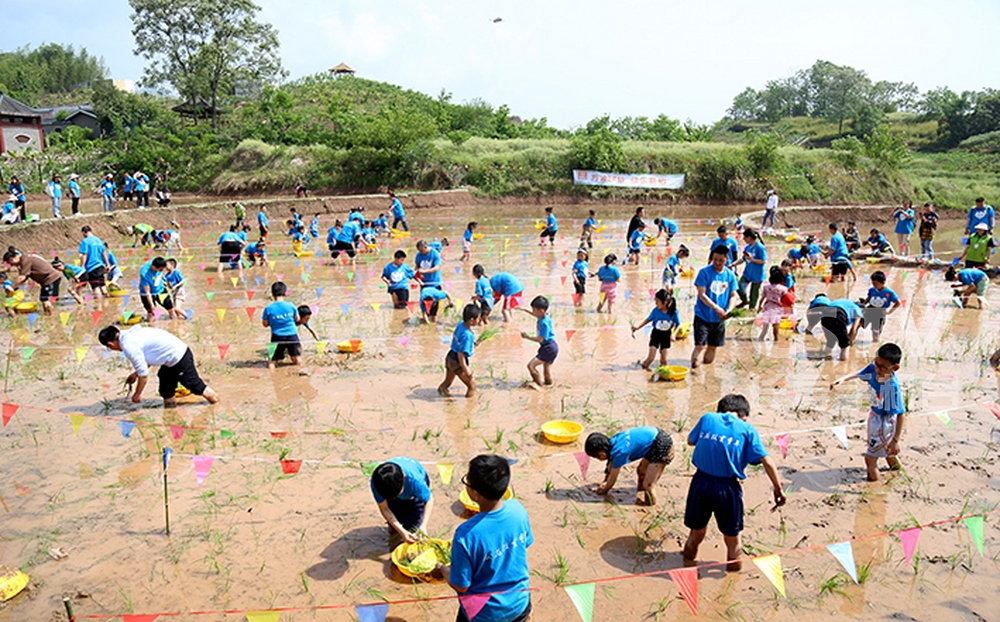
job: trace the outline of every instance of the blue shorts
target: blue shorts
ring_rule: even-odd
[[[537,353],[536,354],[536,358],[547,364],[553,364],[557,357],[559,352],[558,344],[553,340],[541,344]]]
[[[684,521],[685,526],[693,530],[700,530],[706,528],[711,517],[714,513],[719,531],[726,536],[735,537],[744,529],[743,518],[744,511],[741,481],[736,477],[721,478],[697,470],[691,481],[687,497]]]
[[[408,531],[412,531],[419,527],[423,518],[425,507],[425,502],[416,500],[403,500],[395,499],[387,501],[388,507],[399,522]]]

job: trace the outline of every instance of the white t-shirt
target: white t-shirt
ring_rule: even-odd
[[[149,367],[157,365],[171,366],[176,365],[189,349],[180,339],[165,330],[154,328],[138,326],[119,333],[119,340],[123,353],[132,364],[138,376],[145,377],[149,375]]]
[[[768,198],[766,206],[766,210],[775,210],[778,206],[778,196],[775,194],[771,194]]]

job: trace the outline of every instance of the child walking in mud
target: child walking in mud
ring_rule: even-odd
[[[879,481],[878,459],[884,458],[892,471],[901,469],[899,458],[899,441],[905,425],[905,407],[898,379],[895,374],[899,367],[902,355],[901,349],[896,344],[886,343],[879,347],[873,362],[860,371],[840,378],[830,384],[831,390],[847,380],[860,379],[868,384],[870,400],[870,409],[867,428],[867,449],[865,455],[868,481]]]
[[[470,370],[469,363],[474,351],[475,343],[475,335],[471,329],[479,323],[482,310],[479,305],[469,303],[464,308],[462,322],[458,324],[454,332],[449,351],[446,356],[445,363],[445,377],[438,389],[439,394],[446,397],[450,396],[449,390],[456,377],[467,386],[466,398],[474,397],[476,390],[476,384]]]
[[[604,264],[598,271],[596,275],[601,284],[599,303],[597,307],[597,312],[601,313],[606,302],[607,304],[607,313],[611,313],[617,294],[617,287],[621,277],[621,271],[615,265],[617,262],[617,256],[613,253],[609,253],[604,260]]]
[[[521,310],[536,318],[536,336],[532,336],[525,332],[521,331],[521,338],[539,343],[539,349],[527,366],[535,388],[540,388],[543,384],[548,386],[553,384],[551,376],[551,367],[558,355],[559,349],[555,339],[555,334],[551,319],[548,315],[549,301],[543,296],[537,296],[530,302],[530,310],[521,308]],[[542,367],[542,374],[537,370]]]
[[[638,325],[631,328],[631,332],[634,338],[634,333],[648,324],[652,325],[648,347],[648,354],[645,360],[637,362],[642,369],[648,370],[659,351],[660,365],[667,365],[667,358],[671,343],[672,331],[678,327],[680,323],[675,300],[670,291],[664,288],[657,291],[654,296],[655,306],[645,320]]]

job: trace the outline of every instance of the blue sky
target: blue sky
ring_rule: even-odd
[[[355,68],[359,75],[435,95],[444,89],[460,102],[479,97],[496,106],[505,103],[522,118],[547,117],[551,126],[573,128],[596,116],[659,115],[710,123],[722,116],[736,94],[749,85],[760,89],[768,79],[784,77],[821,59],[864,69],[874,80],[914,82],[923,90],[946,85],[957,91],[1000,86],[1000,56],[990,35],[1000,31],[1000,0],[841,0],[836,2],[804,0],[599,1],[555,2],[515,0],[457,1],[260,0],[261,18],[278,28],[283,62],[293,78],[323,71],[343,61]],[[104,58],[115,78],[139,79],[145,63],[132,55],[130,9],[126,0],[33,0],[23,4],[0,0],[5,25],[4,50],[51,41],[79,46]]]

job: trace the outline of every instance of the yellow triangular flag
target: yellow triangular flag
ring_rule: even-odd
[[[280,611],[248,611],[246,614],[248,622],[278,622],[280,617]]]
[[[82,362],[83,358],[84,358],[89,350],[89,346],[83,346],[81,347],[76,347],[75,350],[78,363]]]
[[[220,323],[222,323],[223,322],[226,311],[227,310],[223,308],[220,308],[216,309],[218,319],[219,319]]]
[[[236,286],[239,280],[238,277],[231,277],[231,281],[234,287]]]
[[[381,304],[382,303],[371,303],[371,305],[374,311],[377,312],[380,310]]]
[[[67,326],[67,324],[71,316],[72,315],[68,312],[60,312],[60,320],[63,326]]]
[[[782,596],[786,596],[781,563],[778,555],[768,555],[765,556],[753,558],[753,562],[757,565],[764,575],[776,588],[780,592]]]
[[[317,341],[316,344],[317,353],[319,356],[323,356],[328,342],[326,341]]]
[[[454,468],[454,463],[447,462],[436,463],[436,466],[443,484],[449,485],[452,479]]]
[[[455,298],[457,299],[454,300],[455,308],[459,310],[463,309],[463,300]]]
[[[81,461],[78,461],[79,473],[79,479],[89,479],[94,477],[94,473],[92,469]]]
[[[78,414],[74,413],[69,415],[70,417],[74,436],[76,434],[77,434],[85,418],[83,414]]]

